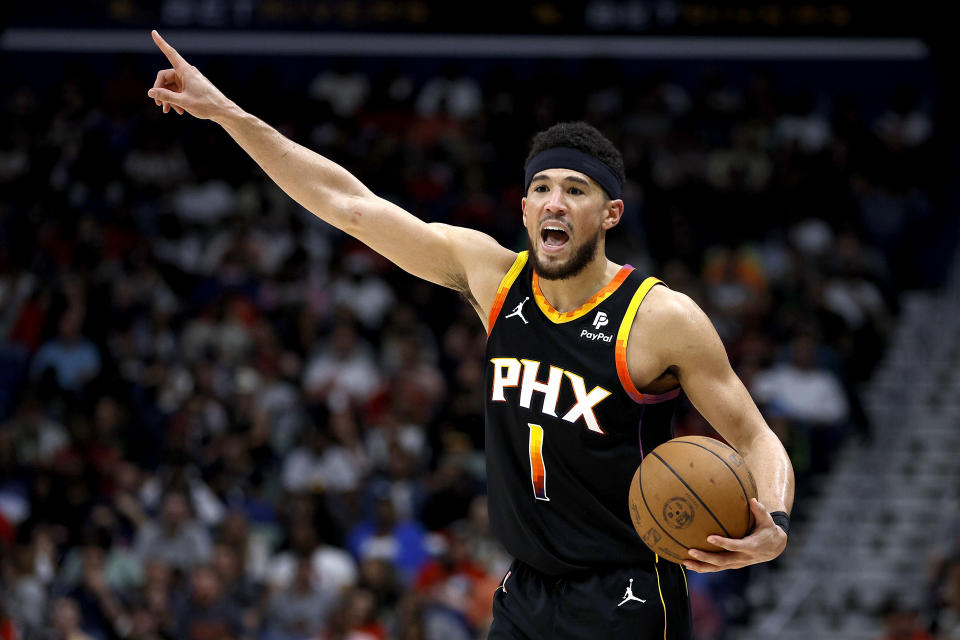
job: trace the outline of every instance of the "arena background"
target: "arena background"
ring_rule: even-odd
[[[960,484],[958,274],[953,258],[957,237],[956,45],[943,20],[916,3],[712,3],[680,0],[505,3],[254,0],[115,1],[5,5],[3,21],[0,163],[0,638],[351,638],[484,638],[492,591],[509,561],[486,529],[481,415],[484,332],[469,306],[448,291],[415,280],[290,202],[215,125],[160,112],[144,94],[165,62],[148,37],[154,27],[242,107],[353,171],[375,191],[424,218],[481,228],[512,249],[524,246],[518,208],[523,158],[532,133],[559,120],[587,119],[624,150],[628,179],[625,220],[608,238],[610,257],[662,277],[708,310],[735,366],[790,453],[799,480],[790,545],[774,564],[690,578],[696,638],[960,638]],[[677,435],[712,431],[688,405],[676,420]]]

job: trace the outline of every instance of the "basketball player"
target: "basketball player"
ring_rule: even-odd
[[[710,553],[692,549],[684,567],[699,572],[736,568],[773,559],[786,548],[787,515],[793,500],[793,476],[789,458],[730,366],[721,342],[706,315],[686,296],[605,258],[605,234],[621,221],[623,165],[619,152],[598,131],[583,123],[559,124],[536,136],[525,169],[525,196],[520,202],[530,250],[516,254],[478,231],[422,221],[373,193],[339,165],[291,141],[260,120],[240,109],[153,31],[153,38],[173,66],[160,72],[148,94],[166,114],[170,109],[219,123],[285,192],[320,218],[355,237],[414,275],[460,292],[473,305],[488,332],[486,383],[486,444],[491,524],[496,535],[516,559],[495,595],[491,638],[648,638],[690,638],[689,606],[684,569],[651,553],[635,534],[627,509],[629,483],[644,453],[670,437],[670,417],[681,388],[716,430],[744,455],[757,481],[759,500],[751,503],[757,526],[743,539],[709,538],[726,551]]]

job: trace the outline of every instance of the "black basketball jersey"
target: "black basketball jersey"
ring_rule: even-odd
[[[500,285],[488,323],[485,426],[490,521],[494,533],[512,555],[546,574],[557,575],[611,565],[643,566],[655,558],[635,533],[628,511],[629,485],[645,453],[671,437],[671,420],[680,388],[658,396],[640,393],[631,380],[626,365],[626,343],[633,320],[647,292],[661,281],[642,277],[627,265],[585,304],[572,312],[558,313],[542,295],[535,272],[522,251]]]

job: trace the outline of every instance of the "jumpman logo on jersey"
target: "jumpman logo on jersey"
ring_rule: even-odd
[[[635,596],[632,591],[632,587],[633,579],[630,577],[629,582],[624,595],[624,599],[617,605],[619,607],[631,600],[640,602],[641,603],[645,603],[646,601]]]
[[[515,316],[519,316],[525,325],[529,323],[528,322],[523,315],[522,310],[523,306],[529,299],[529,297],[525,297],[524,301],[518,304],[514,310],[504,318],[507,318]]]

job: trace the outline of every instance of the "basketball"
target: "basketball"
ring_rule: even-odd
[[[688,549],[695,548],[707,551],[723,551],[720,547],[706,542],[707,536],[714,534],[730,538],[741,538],[754,528],[754,519],[750,509],[750,499],[757,497],[756,483],[743,458],[735,449],[713,438],[701,436],[684,436],[665,442],[646,455],[634,476],[629,491],[629,507],[634,527],[643,541],[651,550],[668,560],[679,563],[688,558]]]

